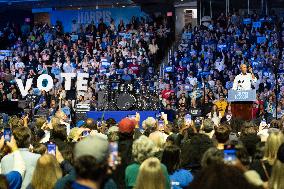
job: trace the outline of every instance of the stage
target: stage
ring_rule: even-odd
[[[160,112],[158,111],[157,111],[91,111],[87,112],[87,118],[91,118],[96,119],[94,120],[101,119],[104,115],[104,120],[106,120],[110,118],[113,118],[117,123],[122,119],[128,116],[129,115],[133,115],[137,112],[140,114],[140,125],[142,125],[142,122],[149,117],[153,117],[155,118],[156,113]]]

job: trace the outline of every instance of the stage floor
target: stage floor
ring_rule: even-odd
[[[100,119],[104,116],[104,120],[106,120],[110,118],[113,118],[117,123],[122,119],[128,116],[129,115],[133,115],[137,112],[140,114],[140,127],[142,123],[148,117],[154,117],[155,119],[155,115],[160,111],[89,111],[88,113],[87,111],[87,117],[95,119],[95,120]]]

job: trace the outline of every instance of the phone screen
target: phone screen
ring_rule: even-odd
[[[48,143],[47,146],[47,150],[48,154],[51,154],[55,156],[56,152],[56,144],[52,143]]]
[[[82,135],[85,137],[89,135],[90,135],[89,131],[83,131]]]
[[[10,141],[11,139],[11,133],[12,135],[11,130],[10,128],[4,128],[4,134],[3,132],[5,142],[6,141]]]
[[[97,126],[99,129],[102,125],[102,122],[101,121],[97,121]]]
[[[132,119],[136,119],[136,115],[134,114],[130,114],[132,115],[128,115],[128,118]]]
[[[229,146],[225,146],[224,149],[224,159],[225,163],[228,163],[233,164],[236,160],[237,159],[236,150],[234,146],[228,145]]]
[[[109,162],[109,166],[112,167],[118,164],[118,143],[116,142],[110,142],[109,147],[110,153]]]
[[[164,121],[163,120],[159,120],[158,123],[158,128],[161,129],[159,130],[164,129]]]
[[[185,117],[185,122],[187,123],[191,123],[192,119],[190,114],[186,114]]]
[[[160,119],[162,115],[160,114],[162,113],[157,113],[156,115],[156,119]]]

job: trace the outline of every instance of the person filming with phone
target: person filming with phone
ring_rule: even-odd
[[[252,86],[254,86],[254,85],[257,81],[256,77],[254,75],[252,67],[250,65],[247,69],[247,65],[245,64],[241,64],[240,67],[241,73],[235,77],[232,90],[252,90]]]

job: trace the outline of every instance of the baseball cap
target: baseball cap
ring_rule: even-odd
[[[86,137],[75,145],[74,152],[74,157],[76,158],[80,158],[78,157],[89,155],[94,157],[98,163],[102,163],[103,162],[108,158],[109,150],[109,144],[107,140],[102,137],[96,135],[92,136],[91,135]]]
[[[135,128],[136,123],[135,120],[127,118],[125,118],[121,120],[118,125],[119,131],[119,132],[124,133],[129,133],[133,132],[133,131]]]

